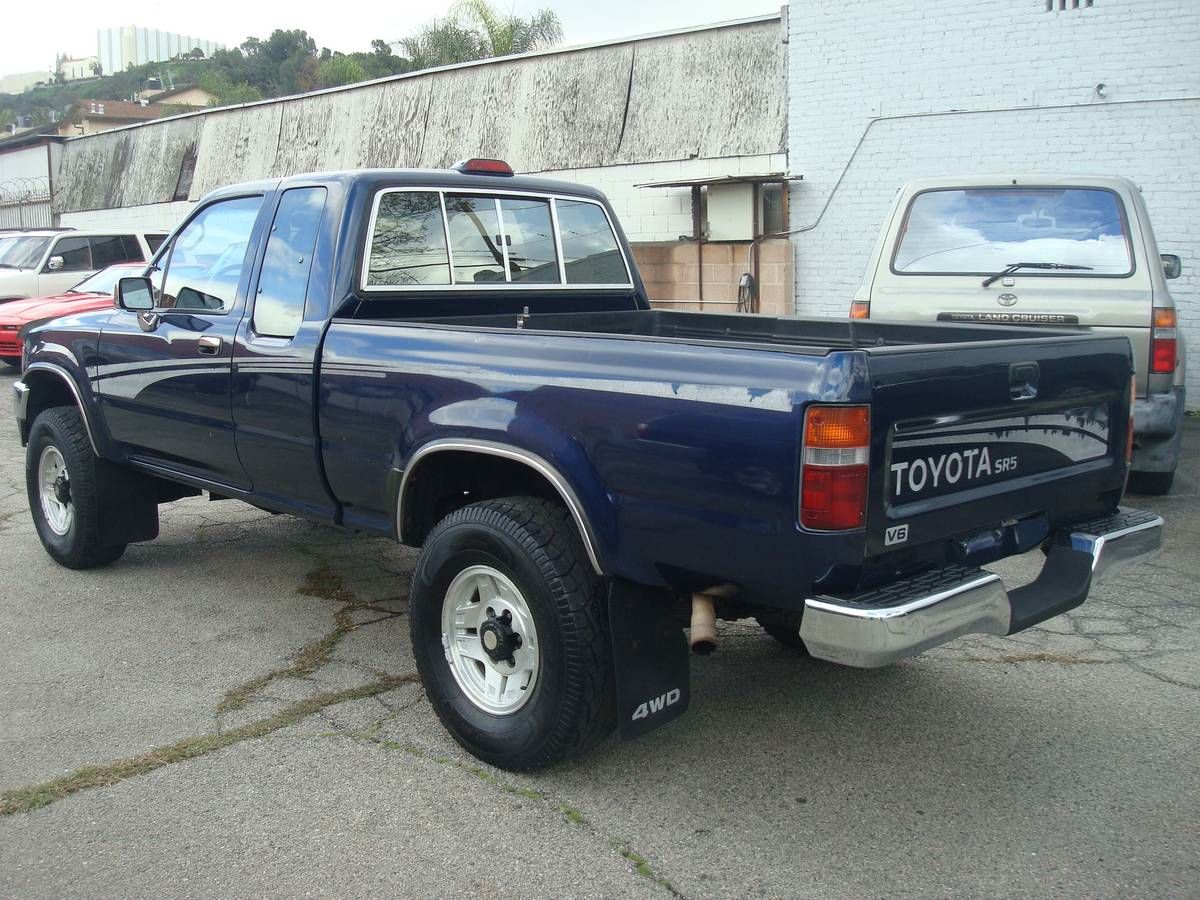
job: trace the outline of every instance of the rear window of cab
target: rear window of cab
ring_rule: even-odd
[[[363,290],[381,292],[461,288],[632,287],[631,276],[608,214],[600,203],[575,197],[400,188],[381,191],[375,198],[370,227],[370,239],[362,276]]]
[[[990,275],[1016,263],[1061,264],[1079,268],[1063,271],[1022,270],[1022,277],[1050,274],[1077,277],[1123,277],[1133,273],[1133,261],[1126,217],[1121,199],[1111,190],[1095,188],[1043,187],[1004,187],[935,189],[920,192],[910,200],[895,248],[891,268],[898,275]]]

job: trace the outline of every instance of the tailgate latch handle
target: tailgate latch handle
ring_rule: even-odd
[[[1025,400],[1035,398],[1037,395],[1040,370],[1037,362],[1011,363],[1009,370],[1010,398],[1014,400]]]

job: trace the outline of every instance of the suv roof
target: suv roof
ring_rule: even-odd
[[[104,236],[116,234],[165,234],[169,232],[164,229],[120,228],[100,229],[49,228],[38,228],[34,229],[0,229],[0,235],[7,236],[40,236],[51,237],[66,234],[73,236]]]
[[[1121,176],[1103,175],[1044,173],[975,173],[911,179],[908,184],[911,193],[925,190],[943,188],[1019,186],[1032,187],[1097,187],[1117,190],[1126,189],[1137,192],[1137,186],[1129,179]]]

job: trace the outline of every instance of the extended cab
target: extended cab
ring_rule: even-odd
[[[970,632],[1012,634],[1082,603],[1097,579],[1159,547],[1162,519],[1119,506],[1127,474],[1132,364],[1128,337],[950,323],[921,325],[654,311],[604,196],[579,185],[514,176],[498,161],[470,161],[451,171],[365,171],[303,176],[225,188],[203,199],[154,260],[154,278],[121,279],[115,307],[32,327],[26,339],[27,370],[14,391],[33,517],[47,552],[63,565],[81,569],[117,560],[128,543],[156,537],[158,504],[201,491],[423,547],[410,590],[410,638],[431,705],[454,737],[479,758],[510,769],[541,766],[588,747],[618,725],[627,738],[674,718],[689,703],[687,640],[699,651],[715,645],[714,618],[756,618],[779,641],[827,660],[858,667],[882,666]],[[1047,554],[1040,578],[1009,591],[983,564],[1039,548]]]
[[[861,285],[851,304],[851,317],[884,320],[967,322],[1077,330],[1129,338],[1137,377],[1132,487],[1147,494],[1168,492],[1181,454],[1182,420],[1185,409],[1186,357],[1183,333],[1177,330],[1176,309],[1165,282],[1180,276],[1181,260],[1176,254],[1160,254],[1142,193],[1130,179],[1110,176],[991,175],[924,179],[904,185],[883,225]]]

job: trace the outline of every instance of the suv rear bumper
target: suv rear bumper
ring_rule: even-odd
[[[1185,408],[1185,389],[1181,386],[1177,386],[1165,393],[1153,394],[1135,399],[1133,406],[1134,426],[1135,435],[1141,436],[1164,437],[1172,436],[1178,431]]]
[[[1115,515],[1064,529],[1053,538],[1042,572],[1033,582],[1008,592],[999,576],[983,570],[954,566],[853,595],[807,598],[799,634],[812,656],[863,669],[884,666],[969,633],[1010,635],[1082,604],[1093,584],[1125,565],[1154,555],[1161,548],[1163,520],[1156,514],[1121,507]]]

